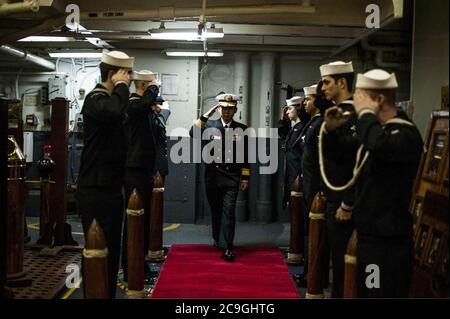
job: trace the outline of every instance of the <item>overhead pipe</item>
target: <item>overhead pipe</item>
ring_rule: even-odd
[[[34,12],[38,12],[39,10],[39,4],[38,0],[26,0],[22,2],[12,3],[6,3],[0,4],[0,16],[4,16],[10,14],[20,13],[30,11]]]
[[[148,10],[135,10],[113,11],[87,12],[82,12],[81,15],[82,20],[127,20],[134,19],[153,20],[157,19],[162,20],[173,20],[176,18],[188,18],[199,17],[203,13],[202,8],[162,7]],[[243,6],[233,7],[211,7],[204,10],[205,17],[218,16],[225,16],[271,14],[290,14],[315,13],[315,7],[310,5],[286,4],[282,4],[278,5]]]
[[[29,53],[20,49],[7,45],[1,45],[0,48],[0,52],[13,56],[14,56],[25,61],[27,61],[36,64],[40,66],[51,70],[55,70],[56,68],[55,64],[45,59]]]

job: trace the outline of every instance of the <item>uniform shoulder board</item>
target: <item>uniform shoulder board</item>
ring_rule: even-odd
[[[129,100],[130,101],[138,100],[142,98],[140,97],[130,97]]]

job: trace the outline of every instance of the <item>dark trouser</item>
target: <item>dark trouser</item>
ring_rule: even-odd
[[[340,207],[341,202],[327,202],[327,211],[326,215],[327,219],[327,230],[329,239],[331,256],[333,279],[331,298],[342,298],[343,296],[345,261],[345,256],[348,242],[353,232],[354,228],[353,220],[341,222],[335,219],[336,210]]]
[[[308,220],[308,215],[305,209],[304,201],[302,198],[303,211],[301,211],[302,217],[303,222],[298,224],[297,235],[303,237],[300,240],[303,244],[299,252],[304,258],[304,261],[306,261],[307,248],[306,243],[307,242],[306,238],[309,226],[308,228],[307,224]],[[286,175],[286,186],[285,197],[288,199],[289,203],[290,215],[292,216],[292,206],[291,199],[292,201],[291,192],[295,190],[293,190],[293,185],[298,176],[301,184],[303,183],[302,178],[297,175]]]
[[[83,229],[85,236],[85,240],[90,226],[94,218],[95,218],[102,229],[105,237],[106,245],[108,249],[109,295],[111,299],[115,298],[117,282],[117,275],[119,266],[120,250],[120,244],[123,214],[124,210],[122,188],[100,188],[78,187],[76,196],[77,202],[77,209],[81,218]]]
[[[358,233],[358,247],[357,251],[358,273],[358,298],[407,298],[411,282],[413,265],[413,244],[412,237],[390,239],[379,237],[365,236]],[[379,272],[379,288],[370,288],[372,284],[376,283],[376,273],[373,266],[368,265],[374,265],[378,266]]]
[[[126,168],[125,173],[125,203],[127,204],[133,190],[136,189],[139,196],[142,201],[144,210],[144,252],[143,250],[144,260],[149,248],[149,237],[150,221],[151,203],[154,179],[152,169]],[[127,279],[128,272],[127,263],[127,216],[125,216],[122,245],[122,266],[124,273],[124,278]]]
[[[212,235],[214,240],[218,243],[220,248],[225,249],[232,249],[233,247],[236,220],[235,211],[236,202],[239,190],[239,176],[232,176],[219,172],[210,171],[206,173],[206,179],[205,184],[208,201],[211,208],[212,216]]]

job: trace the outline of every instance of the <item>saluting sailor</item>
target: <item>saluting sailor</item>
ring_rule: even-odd
[[[383,70],[376,69],[357,76],[355,98],[355,108],[358,118],[356,126],[358,139],[368,153],[367,162],[362,167],[360,175],[356,182],[356,193],[354,209],[354,217],[358,238],[357,261],[360,275],[359,298],[408,298],[413,266],[413,251],[412,218],[409,209],[412,189],[423,150],[422,138],[416,126],[410,121],[405,113],[394,106],[398,85],[395,74],[390,74]],[[371,289],[366,286],[366,268],[369,264],[379,266],[380,287]]]
[[[325,110],[334,104],[325,98],[321,90],[322,84],[320,81],[319,85],[314,85],[304,88],[305,100],[305,112],[309,115],[310,119],[304,126],[300,134],[299,144],[302,150],[301,169],[302,173],[305,208],[305,214],[304,218],[305,222],[305,264],[303,273],[296,276],[300,286],[306,287],[306,281],[308,269],[308,256],[309,218],[309,214],[314,197],[320,190],[321,181],[320,174],[318,154],[318,138],[320,126],[323,120],[322,116]]]
[[[354,229],[352,214],[354,199],[354,188],[346,185],[353,175],[353,169],[358,145],[357,141],[353,138],[356,133],[356,116],[354,112],[352,93],[353,88],[354,74],[352,62],[347,63],[339,61],[320,66],[322,80],[322,90],[328,100],[335,102],[336,106],[327,110],[326,115],[340,110],[348,120],[342,126],[332,131],[326,126],[323,142],[319,145],[323,151],[319,153],[319,162],[321,166],[323,180],[325,185],[324,189],[327,200],[326,211],[327,227],[332,263],[333,273],[332,298],[343,298],[344,268],[344,258],[348,242]]]
[[[285,179],[284,190],[284,204],[288,203],[290,199],[292,185],[297,177],[301,177],[301,163],[303,150],[302,149],[299,142],[302,130],[307,122],[309,121],[310,117],[305,111],[304,98],[297,96],[295,96],[286,101],[286,106],[282,110],[282,117],[279,122],[278,133],[283,141],[283,147],[286,159],[284,181]]]
[[[156,156],[158,152],[157,147],[155,121],[156,115],[152,107],[159,93],[159,89],[156,83],[156,74],[148,70],[131,73],[135,86],[135,93],[131,94],[126,112],[125,129],[127,141],[127,153],[125,173],[125,199],[127,204],[132,192],[136,188],[138,194],[143,203],[144,209],[144,238],[149,239],[149,225],[153,184],[154,180],[153,176]],[[124,280],[127,281],[127,224],[125,218],[124,227],[122,249],[122,266],[124,270]],[[149,248],[149,242],[145,239],[143,255],[145,256]],[[149,278],[150,271],[144,262],[144,273],[146,278]]]
[[[221,154],[214,154],[214,160],[206,165],[205,179],[207,198],[211,208],[212,214],[212,234],[215,246],[223,250],[222,258],[229,262],[234,262],[234,256],[232,251],[236,224],[235,210],[236,202],[239,190],[246,191],[248,187],[250,171],[248,163],[248,142],[247,137],[240,133],[238,129],[245,131],[247,126],[234,120],[233,117],[237,111],[238,96],[231,94],[221,94],[216,97],[217,104],[206,113],[196,120],[190,131],[191,136],[196,136],[195,130],[207,131],[213,140],[220,141],[221,147]],[[238,147],[240,143],[244,143],[244,154],[237,154]],[[209,119],[217,110],[221,117],[217,120],[213,120]],[[230,143],[233,145],[233,151],[227,147]],[[230,137],[233,141],[225,141]],[[237,159],[243,155],[242,161]],[[230,156],[231,152],[233,155],[232,159]]]
[[[159,173],[164,181],[166,176],[169,174],[168,163],[167,144],[167,140],[166,125],[168,120],[171,113],[168,102],[164,100],[163,96],[158,96],[155,101],[153,105],[153,109],[156,115],[155,119],[156,133],[156,142],[158,146],[158,153],[157,153],[154,171],[155,173]]]
[[[326,98],[322,91],[322,83],[320,80],[319,84],[304,88],[306,100],[305,108],[306,112],[310,115],[311,119],[305,126],[301,134],[300,143],[303,149],[302,166],[304,192],[306,205],[306,211],[309,212],[314,198],[321,188],[321,181],[318,150],[318,140],[320,128],[323,122],[323,116],[326,110],[334,105],[334,103]]]
[[[84,146],[81,157],[80,169],[77,184],[77,208],[82,220],[83,229],[85,237],[94,218],[97,220],[103,230],[108,251],[109,297],[114,299],[115,295],[120,253],[121,232],[124,209],[123,194],[122,189],[126,156],[125,145],[125,137],[123,123],[128,103],[130,76],[135,59],[120,51],[112,51],[102,54],[100,67],[101,81],[86,97],[83,105],[82,112],[84,120],[84,132],[83,136]]]

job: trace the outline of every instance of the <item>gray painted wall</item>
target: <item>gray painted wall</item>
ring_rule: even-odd
[[[416,104],[414,120],[421,132],[425,137],[427,126],[429,120],[431,111],[440,108],[441,87],[449,84],[449,0],[415,0],[415,21],[414,32],[412,76],[412,85],[411,98]]]

